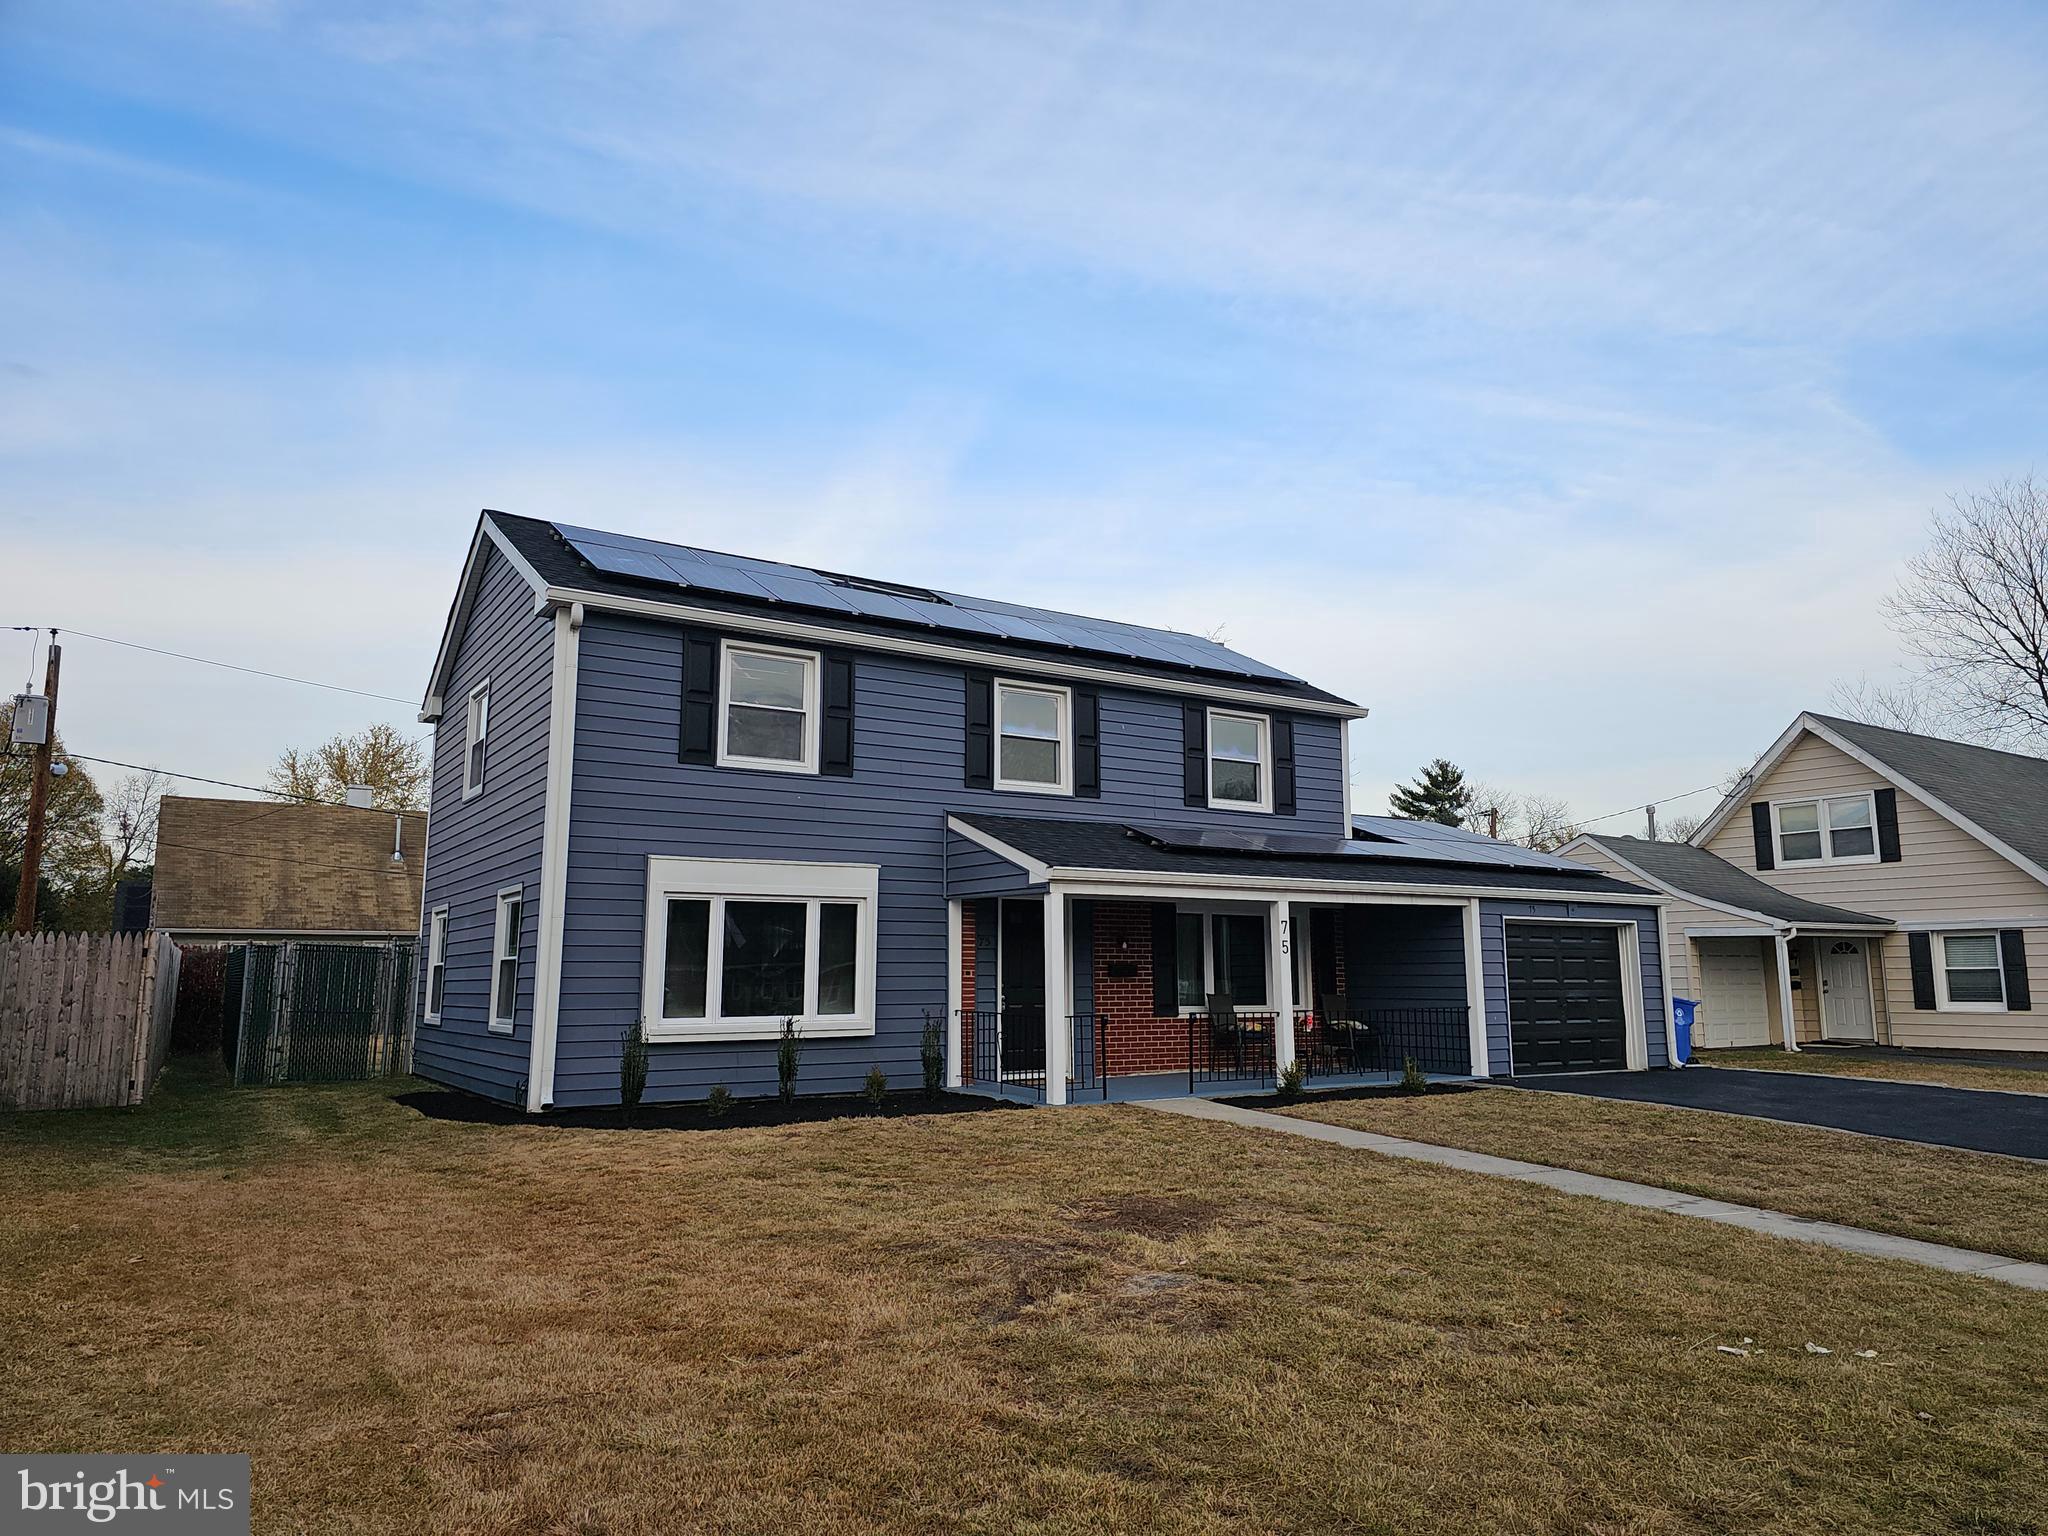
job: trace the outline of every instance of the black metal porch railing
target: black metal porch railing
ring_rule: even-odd
[[[1025,1092],[1043,1098],[1046,1082],[1043,1011],[1038,1009],[1020,1008],[1004,1010],[959,1010],[965,1060],[962,1074],[969,1083]]]
[[[1400,1072],[1411,1058],[1425,1074],[1462,1076],[1470,1072],[1469,1011],[1465,1006],[1447,1007],[1366,1009],[1340,1018],[1324,1018],[1306,1010],[1296,1014],[1296,1052],[1309,1079]]]
[[[1188,1015],[1188,1081],[1191,1094],[1200,1086],[1222,1083],[1247,1082],[1271,1085],[1275,1077],[1275,1042],[1277,1014],[1240,1012],[1225,1018],[1215,1018],[1206,1012]]]
[[[1090,1012],[1070,1015],[1068,1020],[1071,1045],[1070,1096],[1097,1091],[1107,1100],[1107,1077],[1104,1069],[1108,1015]]]

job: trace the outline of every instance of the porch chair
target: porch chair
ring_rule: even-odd
[[[1351,1018],[1339,994],[1325,992],[1318,995],[1316,1016],[1319,1043],[1327,1058],[1326,1070],[1335,1071],[1340,1067],[1354,1071],[1360,1068],[1369,1034],[1367,1026]]]

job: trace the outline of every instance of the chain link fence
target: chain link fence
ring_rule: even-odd
[[[241,1086],[355,1081],[399,1074],[405,1070],[418,941],[401,940],[378,944],[292,942],[238,946],[230,958],[225,989],[238,1025],[230,1034],[232,1079]]]

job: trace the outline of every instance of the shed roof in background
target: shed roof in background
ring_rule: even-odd
[[[191,933],[412,934],[419,929],[425,812],[375,811],[339,806],[166,796],[160,811],[151,922],[155,928]],[[403,860],[393,862],[395,820]]]

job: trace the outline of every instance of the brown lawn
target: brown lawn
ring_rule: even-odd
[[[1285,1112],[1364,1130],[1564,1167],[2019,1258],[2048,1261],[2048,1166],[2032,1162],[1707,1112],[1518,1089],[1489,1090],[1418,1098],[1336,1099],[1310,1103]]]
[[[1797,1071],[1938,1084],[1946,1086],[2048,1094],[2048,1071],[2015,1066],[1981,1065],[1922,1055],[1885,1053],[1864,1055],[1815,1050],[1789,1053],[1778,1047],[1704,1050],[1695,1058],[1698,1065],[1777,1071]]]
[[[2048,1297],[1314,1144],[1116,1107],[689,1133],[486,1127],[423,1120],[379,1088],[214,1091],[185,1077],[143,1108],[0,1123],[0,1443],[17,1450],[243,1449],[255,1454],[257,1530],[528,1532],[2014,1532],[2037,1529],[2048,1463]]]

